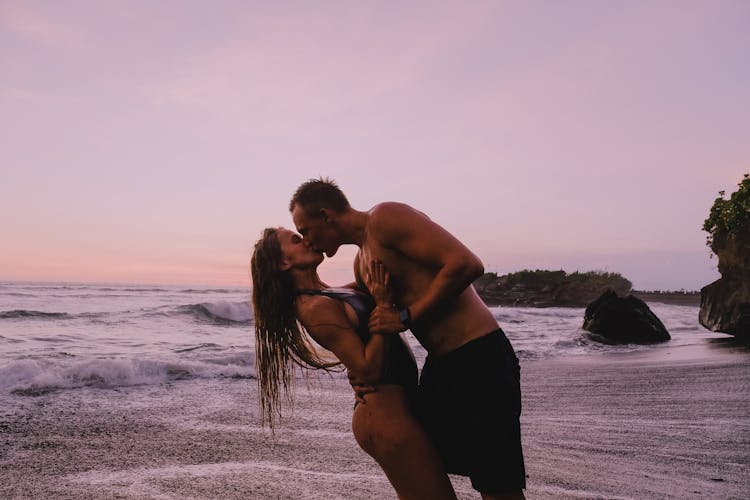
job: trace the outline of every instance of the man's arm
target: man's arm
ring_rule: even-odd
[[[484,269],[480,259],[451,234],[420,212],[406,205],[397,203],[384,203],[379,205],[371,212],[370,221],[371,235],[384,246],[397,251],[426,267],[437,269],[436,275],[425,292],[408,307],[412,323],[416,323],[436,310],[442,305],[461,294],[477,278],[483,274]],[[391,333],[396,329],[400,331],[406,328],[399,319],[397,311],[379,308],[371,315],[370,330],[382,333]]]

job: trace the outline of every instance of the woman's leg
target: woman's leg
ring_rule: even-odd
[[[375,459],[381,467],[401,499],[456,499],[455,494],[442,462],[430,440],[409,409],[407,396],[402,386],[390,385],[379,385],[377,391],[365,396],[365,404],[358,404],[354,412],[352,423],[353,432],[360,447]]]

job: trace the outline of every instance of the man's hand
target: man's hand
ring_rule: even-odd
[[[347,371],[349,382],[353,389],[355,394],[355,400],[359,403],[366,404],[364,396],[371,393],[376,392],[377,388],[376,386],[362,379],[357,378],[351,371]]]
[[[370,316],[369,323],[369,332],[375,334],[392,334],[401,332],[406,330],[406,326],[401,322],[398,311],[391,307],[387,307],[378,305],[373,311]]]

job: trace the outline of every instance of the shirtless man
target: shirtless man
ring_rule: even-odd
[[[296,229],[312,247],[331,258],[342,244],[354,244],[360,247],[353,266],[358,285],[364,289],[362,277],[371,261],[382,261],[390,276],[395,307],[376,307],[370,318],[370,332],[388,334],[410,330],[428,352],[419,383],[416,412],[444,461],[448,472],[468,476],[483,498],[524,498],[525,478],[519,420],[521,409],[518,359],[497,322],[473,288],[472,282],[484,272],[482,262],[457,239],[422,213],[405,204],[390,202],[382,203],[365,212],[353,209],[335,183],[327,179],[307,181],[297,189],[289,206]]]

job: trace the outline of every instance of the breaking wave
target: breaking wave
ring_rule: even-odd
[[[233,356],[211,360],[172,360],[168,361],[151,359],[113,358],[75,361],[64,364],[49,360],[24,359],[12,362],[0,369],[0,390],[18,395],[35,396],[59,390],[87,387],[110,388],[168,383],[172,381],[199,378],[257,378],[252,356]]]
[[[253,317],[253,312],[249,302],[238,302],[218,301],[177,306],[162,306],[134,311],[88,312],[75,314],[64,312],[51,312],[32,310],[18,310],[0,311],[0,319],[53,320],[90,319],[102,319],[110,316],[126,314],[149,316],[190,316],[199,321],[222,325],[240,324],[244,325],[252,323]]]
[[[214,323],[225,324],[239,323],[240,324],[248,324],[254,319],[252,308],[248,302],[231,302],[219,301],[219,302],[195,304],[183,306],[179,307],[180,312],[194,315],[198,319]]]

